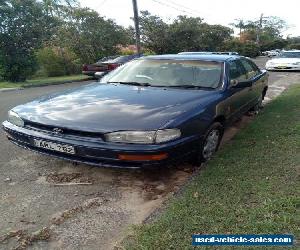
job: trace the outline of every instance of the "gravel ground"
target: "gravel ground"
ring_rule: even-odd
[[[74,165],[69,162],[39,155],[19,148],[9,143],[6,139],[4,133],[0,133],[0,198],[1,202],[0,211],[0,249],[26,248],[35,249],[111,249],[117,246],[132,224],[140,223],[162,204],[167,198],[179,189],[191,175],[194,170],[189,166],[182,166],[172,169],[163,169],[155,171],[105,169],[83,165]],[[87,83],[73,83],[62,85],[42,87],[0,93],[0,122],[4,121],[8,110],[17,105],[31,100],[39,96],[67,89]],[[267,100],[271,99],[292,83],[300,82],[300,73],[270,72],[270,93]],[[253,118],[245,117],[226,131],[225,141],[230,140],[235,133]],[[257,63],[262,67],[265,62],[266,58],[257,58]]]

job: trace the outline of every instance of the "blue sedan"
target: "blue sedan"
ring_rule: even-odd
[[[260,108],[268,87],[268,76],[265,70],[261,70],[250,60],[240,56],[228,55],[162,55],[143,57],[130,62],[109,73],[98,82],[75,89],[41,98],[26,104],[18,106],[9,111],[7,120],[2,124],[8,139],[15,144],[24,148],[63,159],[105,167],[125,167],[130,168],[151,167],[165,165],[183,160],[190,159],[200,162],[208,160],[217,150],[226,126],[249,110],[256,110]]]

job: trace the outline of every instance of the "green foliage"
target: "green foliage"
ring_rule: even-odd
[[[249,20],[237,19],[230,25],[239,29],[240,40],[244,42],[256,42],[260,47],[261,51],[276,49],[280,49],[284,48],[287,44],[287,40],[282,39],[282,32],[287,28],[287,24],[284,20],[276,16],[272,16],[264,17],[262,15],[261,19],[253,20]]]
[[[289,44],[287,47],[287,49],[295,49],[300,50],[300,43],[292,43],[293,44]]]
[[[135,51],[130,49],[123,49],[120,54],[123,55],[131,55],[135,54]]]
[[[41,68],[45,71],[46,75],[50,77],[68,75],[80,73],[81,68],[81,64],[74,53],[69,50],[64,48],[54,47],[45,47],[41,49],[36,53],[37,60]]]
[[[255,57],[259,55],[260,53],[260,47],[256,44],[253,42],[242,42],[237,39],[233,39],[226,42],[225,43],[221,48],[223,48],[220,50],[227,51],[232,51],[237,52],[241,55],[249,57]]]
[[[0,78],[14,82],[23,81],[34,74],[38,69],[38,75],[45,75],[53,76],[73,74],[79,72],[81,63],[92,63],[103,57],[119,54],[119,50],[122,45],[135,44],[133,27],[125,28],[118,25],[112,20],[100,16],[97,12],[87,8],[81,8],[77,0],[0,0]],[[277,17],[263,18],[261,27],[257,20],[251,21],[238,20],[233,26],[239,28],[241,35],[245,36],[243,43],[232,38],[232,29],[219,25],[209,25],[200,18],[196,17],[178,16],[173,22],[167,23],[159,16],[153,15],[146,11],[141,11],[140,22],[142,46],[145,50],[144,54],[156,54],[177,53],[183,51],[211,51],[224,50],[237,51],[244,55],[252,57],[258,55],[258,46],[254,44],[259,31],[261,50],[280,48],[299,48],[299,41],[295,38],[281,39],[281,32],[285,29],[286,25],[284,21]],[[122,54],[133,54],[134,50],[124,50]]]
[[[76,7],[74,8],[66,8],[63,16],[64,18],[64,24],[58,30],[52,40],[52,42],[55,46],[67,48],[74,52],[81,61],[85,63],[92,63],[100,58],[116,54],[118,50],[117,45],[128,43],[128,31],[118,25],[113,21],[109,19],[105,19],[98,14],[97,12],[87,8],[82,8]]]
[[[253,58],[259,55],[260,53],[260,47],[255,43],[251,42],[247,42],[243,44],[241,48],[238,52],[242,55],[249,57],[252,57]]]
[[[41,75],[43,70],[50,76],[78,73],[81,62],[88,63],[92,63],[102,57],[112,55],[118,51],[117,45],[126,44],[132,41],[132,30],[121,27],[117,25],[111,20],[102,18],[98,13],[87,8],[79,8],[77,0],[1,0],[0,9],[0,76],[6,80],[18,82],[23,81],[34,74],[38,68]],[[48,44],[46,48],[39,50],[44,44]],[[36,57],[41,65],[37,65]]]
[[[147,11],[141,11],[140,16],[140,24],[141,36],[143,44],[145,47],[159,54],[170,53],[171,41],[168,30],[169,30],[169,25],[164,22],[159,16],[152,15]]]
[[[155,52],[149,49],[145,48],[141,50],[143,51],[142,52],[145,56],[150,55],[155,55]]]
[[[142,39],[144,46],[149,49],[158,54],[171,53],[177,53],[183,51],[215,50],[222,45],[225,41],[231,37],[232,31],[230,28],[219,25],[211,25],[204,23],[202,19],[197,17],[198,18],[183,16],[178,16],[171,25],[166,23],[158,16],[152,15],[147,11],[142,11],[141,13],[140,20]]]
[[[0,7],[0,74],[5,80],[14,81],[12,82],[24,81],[29,76],[33,74],[37,66],[35,61],[34,52],[49,35],[49,31],[52,29],[54,21],[52,18],[44,15],[42,4],[33,0],[6,0]]]
[[[282,49],[286,47],[288,43],[288,41],[284,39],[280,38],[276,38],[278,39],[271,39],[262,43],[260,47],[262,52],[263,51],[264,51],[276,49]]]

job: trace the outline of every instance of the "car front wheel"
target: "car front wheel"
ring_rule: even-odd
[[[208,129],[201,144],[199,155],[199,158],[200,162],[204,162],[210,159],[216,151],[217,151],[221,141],[223,134],[224,129],[221,123],[217,122],[214,122]]]

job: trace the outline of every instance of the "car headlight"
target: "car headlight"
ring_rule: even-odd
[[[13,124],[20,127],[24,127],[24,122],[17,113],[13,111],[9,111],[8,114],[8,121]]]
[[[294,65],[300,65],[300,62],[294,62],[296,63],[291,63]]]
[[[114,142],[124,143],[143,144],[150,144],[166,142],[180,137],[181,133],[179,129],[163,129],[165,130],[149,131],[124,131],[108,133],[105,136],[107,141]]]

